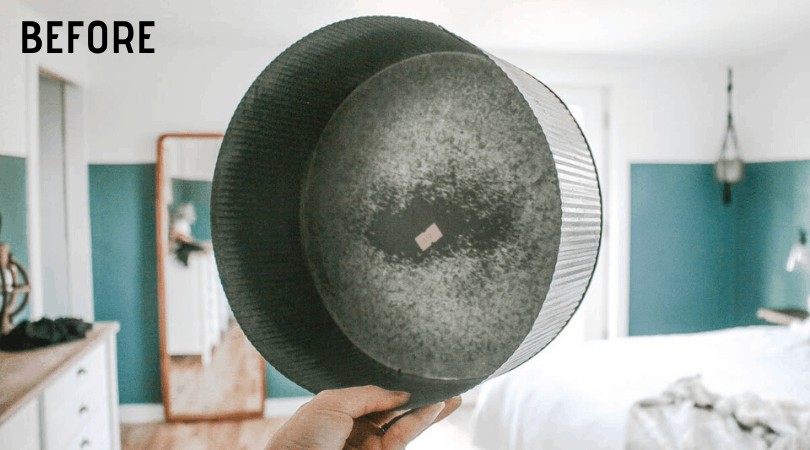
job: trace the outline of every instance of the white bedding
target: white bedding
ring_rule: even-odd
[[[751,392],[765,399],[810,403],[810,341],[807,336],[784,327],[748,327],[694,334],[641,337],[573,344],[552,345],[532,360],[508,374],[485,383],[478,398],[473,423],[474,443],[481,448],[502,450],[547,449],[623,449],[628,411],[633,403],[641,399],[657,395],[678,378],[700,374],[707,388],[723,396]]]

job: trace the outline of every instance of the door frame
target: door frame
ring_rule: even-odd
[[[46,263],[43,256],[41,235],[43,228],[40,215],[41,197],[39,186],[40,180],[39,107],[39,76],[43,75],[64,82],[64,126],[65,224],[67,245],[68,281],[68,296],[67,311],[58,312],[92,322],[94,318],[91,245],[89,215],[88,172],[85,127],[85,93],[81,83],[81,77],[71,65],[62,66],[58,62],[50,63],[33,54],[27,61],[26,68],[27,131],[26,176],[27,204],[27,222],[29,257],[29,269],[32,287],[29,302],[29,315],[32,321],[47,315],[54,316],[53,312],[45,311],[42,290],[43,271]]]

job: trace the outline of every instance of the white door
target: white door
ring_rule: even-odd
[[[36,72],[37,89],[31,99],[31,132],[36,134],[37,149],[28,161],[29,191],[29,247],[32,251],[30,268],[32,276],[31,318],[69,316],[92,321],[94,316],[92,281],[91,247],[89,217],[88,175],[84,139],[83,108],[83,94],[79,86],[49,74]]]
[[[69,254],[67,232],[65,184],[65,82],[45,75],[39,75],[39,145],[40,149],[39,176],[42,273],[42,287],[43,311],[49,316],[64,316],[72,314],[71,308],[68,255]]]

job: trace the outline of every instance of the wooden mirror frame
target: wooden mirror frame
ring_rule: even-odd
[[[157,141],[156,186],[155,206],[156,210],[157,268],[157,278],[159,345],[161,372],[161,387],[165,420],[169,422],[187,422],[217,420],[233,420],[263,417],[266,398],[266,364],[260,354],[256,351],[257,358],[261,359],[261,392],[262,397],[260,410],[252,411],[248,410],[237,412],[189,414],[173,414],[171,407],[170,383],[168,374],[170,358],[167,350],[165,266],[164,261],[166,246],[161,244],[168,240],[168,211],[163,207],[164,199],[165,152],[164,141],[171,138],[218,139],[223,138],[223,133],[169,133],[160,135]]]

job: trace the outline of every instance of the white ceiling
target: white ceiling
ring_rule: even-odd
[[[486,49],[599,54],[629,54],[737,58],[768,52],[801,42],[810,47],[810,0],[542,0],[526,1],[504,0],[414,0],[397,2],[377,0],[304,0],[295,1],[229,0],[22,0],[45,17],[55,19],[156,20],[153,39],[162,45],[202,45],[287,46],[311,31],[335,21],[361,15],[397,15],[433,21]]]

